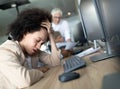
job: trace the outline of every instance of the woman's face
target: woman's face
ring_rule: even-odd
[[[33,55],[37,53],[43,43],[45,43],[48,37],[48,33],[46,29],[42,28],[41,29],[41,30],[31,33],[29,33],[25,34],[23,38],[20,42],[20,44],[24,52],[30,55]]]

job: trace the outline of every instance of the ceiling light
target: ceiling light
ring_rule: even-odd
[[[68,12],[67,15],[70,16],[71,14],[71,12]]]
[[[16,7],[16,4],[11,4],[11,7]]]

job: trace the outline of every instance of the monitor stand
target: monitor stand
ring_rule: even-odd
[[[118,54],[114,53],[112,53],[109,43],[110,42],[105,42],[106,49],[106,53],[104,53],[97,55],[91,57],[90,60],[94,62],[95,62],[107,59],[113,57],[114,57]],[[94,42],[94,46],[97,47],[96,45],[97,45],[96,39]]]
[[[110,58],[115,57],[117,55],[115,54],[110,54],[104,53],[99,55],[93,56],[89,59],[91,59],[91,61],[95,62],[104,60]]]

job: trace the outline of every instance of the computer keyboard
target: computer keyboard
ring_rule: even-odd
[[[70,58],[64,61],[63,68],[65,73],[73,71],[85,66],[86,66],[86,62],[81,58],[77,56],[71,56]]]

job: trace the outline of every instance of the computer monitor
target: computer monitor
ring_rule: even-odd
[[[105,48],[106,53],[105,53],[91,57],[91,60],[94,61],[98,61],[109,58],[114,56],[116,55],[112,53],[109,41],[108,40],[108,36],[107,32],[108,33],[105,27],[106,26],[104,25],[109,23],[104,23],[104,12],[106,11],[103,11],[103,13],[101,13],[103,9],[104,8],[99,8],[102,6],[100,6],[102,1],[104,2],[104,0],[85,0],[81,0],[80,7],[79,6],[81,18],[82,20],[82,24],[86,33],[87,39],[90,40],[94,40],[103,39],[105,40],[105,44],[106,50]],[[110,23],[112,22],[107,21]],[[112,14],[112,13],[108,13],[110,14]],[[114,34],[111,32],[110,32],[110,33]],[[106,20],[108,19],[107,17]],[[108,12],[109,12],[108,10],[107,14]],[[112,8],[111,9],[112,11]],[[110,27],[110,24],[109,25]],[[114,29],[114,26],[113,27]]]
[[[99,13],[98,15],[94,2],[93,4],[93,0],[81,0],[80,7],[79,6],[82,21],[82,24],[86,33],[87,39],[90,40],[95,40],[102,39],[106,38],[104,37],[104,33],[102,28],[101,23],[99,19],[101,19],[99,17]]]
[[[120,0],[108,0],[110,1],[106,0],[94,0],[97,5],[98,9],[101,19],[101,20],[103,24],[103,28],[105,32],[106,39],[109,44],[110,48],[112,49],[113,53],[115,53],[119,54],[120,52],[119,48],[120,50],[120,19],[119,21],[120,15],[120,9],[119,11],[120,4]]]

